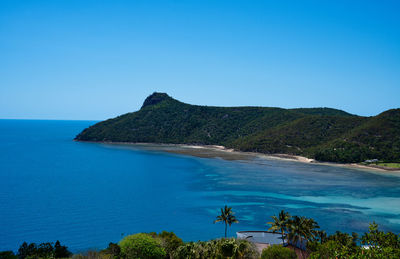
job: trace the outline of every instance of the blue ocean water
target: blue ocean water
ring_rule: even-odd
[[[390,174],[321,165],[263,159],[240,161],[228,161],[216,158],[202,158],[102,144],[76,142],[72,140],[80,131],[95,123],[90,121],[46,121],[24,120],[0,120],[0,250],[17,250],[23,241],[32,242],[43,242],[59,240],[73,251],[81,251],[92,248],[104,248],[111,242],[118,242],[122,236],[132,233],[168,230],[173,231],[185,240],[205,240],[223,236],[223,224],[212,224],[219,208],[227,204],[233,208],[240,222],[229,229],[230,236],[241,230],[264,230],[271,216],[284,209],[293,214],[312,217],[327,231],[365,232],[369,222],[376,221],[385,230],[400,232],[400,176]]]

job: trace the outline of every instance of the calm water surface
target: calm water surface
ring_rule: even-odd
[[[0,250],[16,250],[23,241],[40,242],[59,240],[73,251],[79,251],[91,248],[104,248],[111,242],[116,242],[129,233],[172,230],[185,240],[205,240],[223,236],[224,226],[212,223],[220,208],[225,204],[232,206],[240,222],[228,231],[232,235],[239,230],[263,230],[272,215],[284,209],[293,214],[304,215],[316,219],[322,228],[330,232],[337,230],[362,232],[366,231],[369,222],[376,221],[385,230],[400,232],[400,176],[343,168],[275,160],[255,159],[248,161],[226,161],[221,159],[201,158],[123,147],[71,141],[77,133],[95,123],[88,121],[50,121],[0,120]]]

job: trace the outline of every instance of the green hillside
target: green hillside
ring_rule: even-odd
[[[359,162],[369,159],[379,159],[383,161],[391,162],[400,160],[400,109],[390,110],[374,117],[363,117],[350,114],[343,111],[329,108],[310,108],[288,109],[264,107],[218,107],[191,105],[180,102],[163,93],[152,93],[144,102],[142,107],[139,111],[122,115],[113,119],[106,120],[86,129],[77,136],[75,140],[88,141],[134,142],[214,145],[221,145],[243,151],[250,151],[266,153],[281,153],[305,156],[323,161],[344,162]]]

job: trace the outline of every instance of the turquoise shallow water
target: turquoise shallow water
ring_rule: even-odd
[[[122,236],[130,233],[168,230],[173,231],[185,240],[205,240],[222,236],[224,230],[222,225],[212,223],[220,208],[225,204],[232,206],[240,222],[228,230],[231,235],[240,230],[263,230],[272,215],[284,209],[293,214],[309,216],[317,220],[322,228],[330,232],[337,230],[363,232],[367,230],[368,224],[374,220],[385,230],[400,232],[400,176],[337,167],[276,160],[256,159],[249,161],[227,161],[220,159],[200,158],[110,145],[73,142],[74,135],[95,122],[85,121],[52,121],[0,120],[0,231],[0,250],[16,250],[23,241],[34,242],[54,241],[58,239],[76,252],[91,248],[104,248],[111,242],[117,242]]]

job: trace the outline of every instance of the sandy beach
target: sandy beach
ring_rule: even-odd
[[[274,159],[298,162],[303,163],[311,163],[329,166],[352,168],[362,170],[391,173],[400,173],[400,170],[392,168],[387,168],[373,165],[369,166],[355,163],[348,164],[316,161],[316,160],[301,156],[285,154],[268,154],[252,152],[244,152],[231,149],[218,145],[200,145],[178,144],[139,143],[119,142],[99,142],[101,143],[111,145],[117,145],[154,151],[158,151],[199,157],[204,158],[220,158],[226,160],[252,160],[256,158],[267,159]]]

